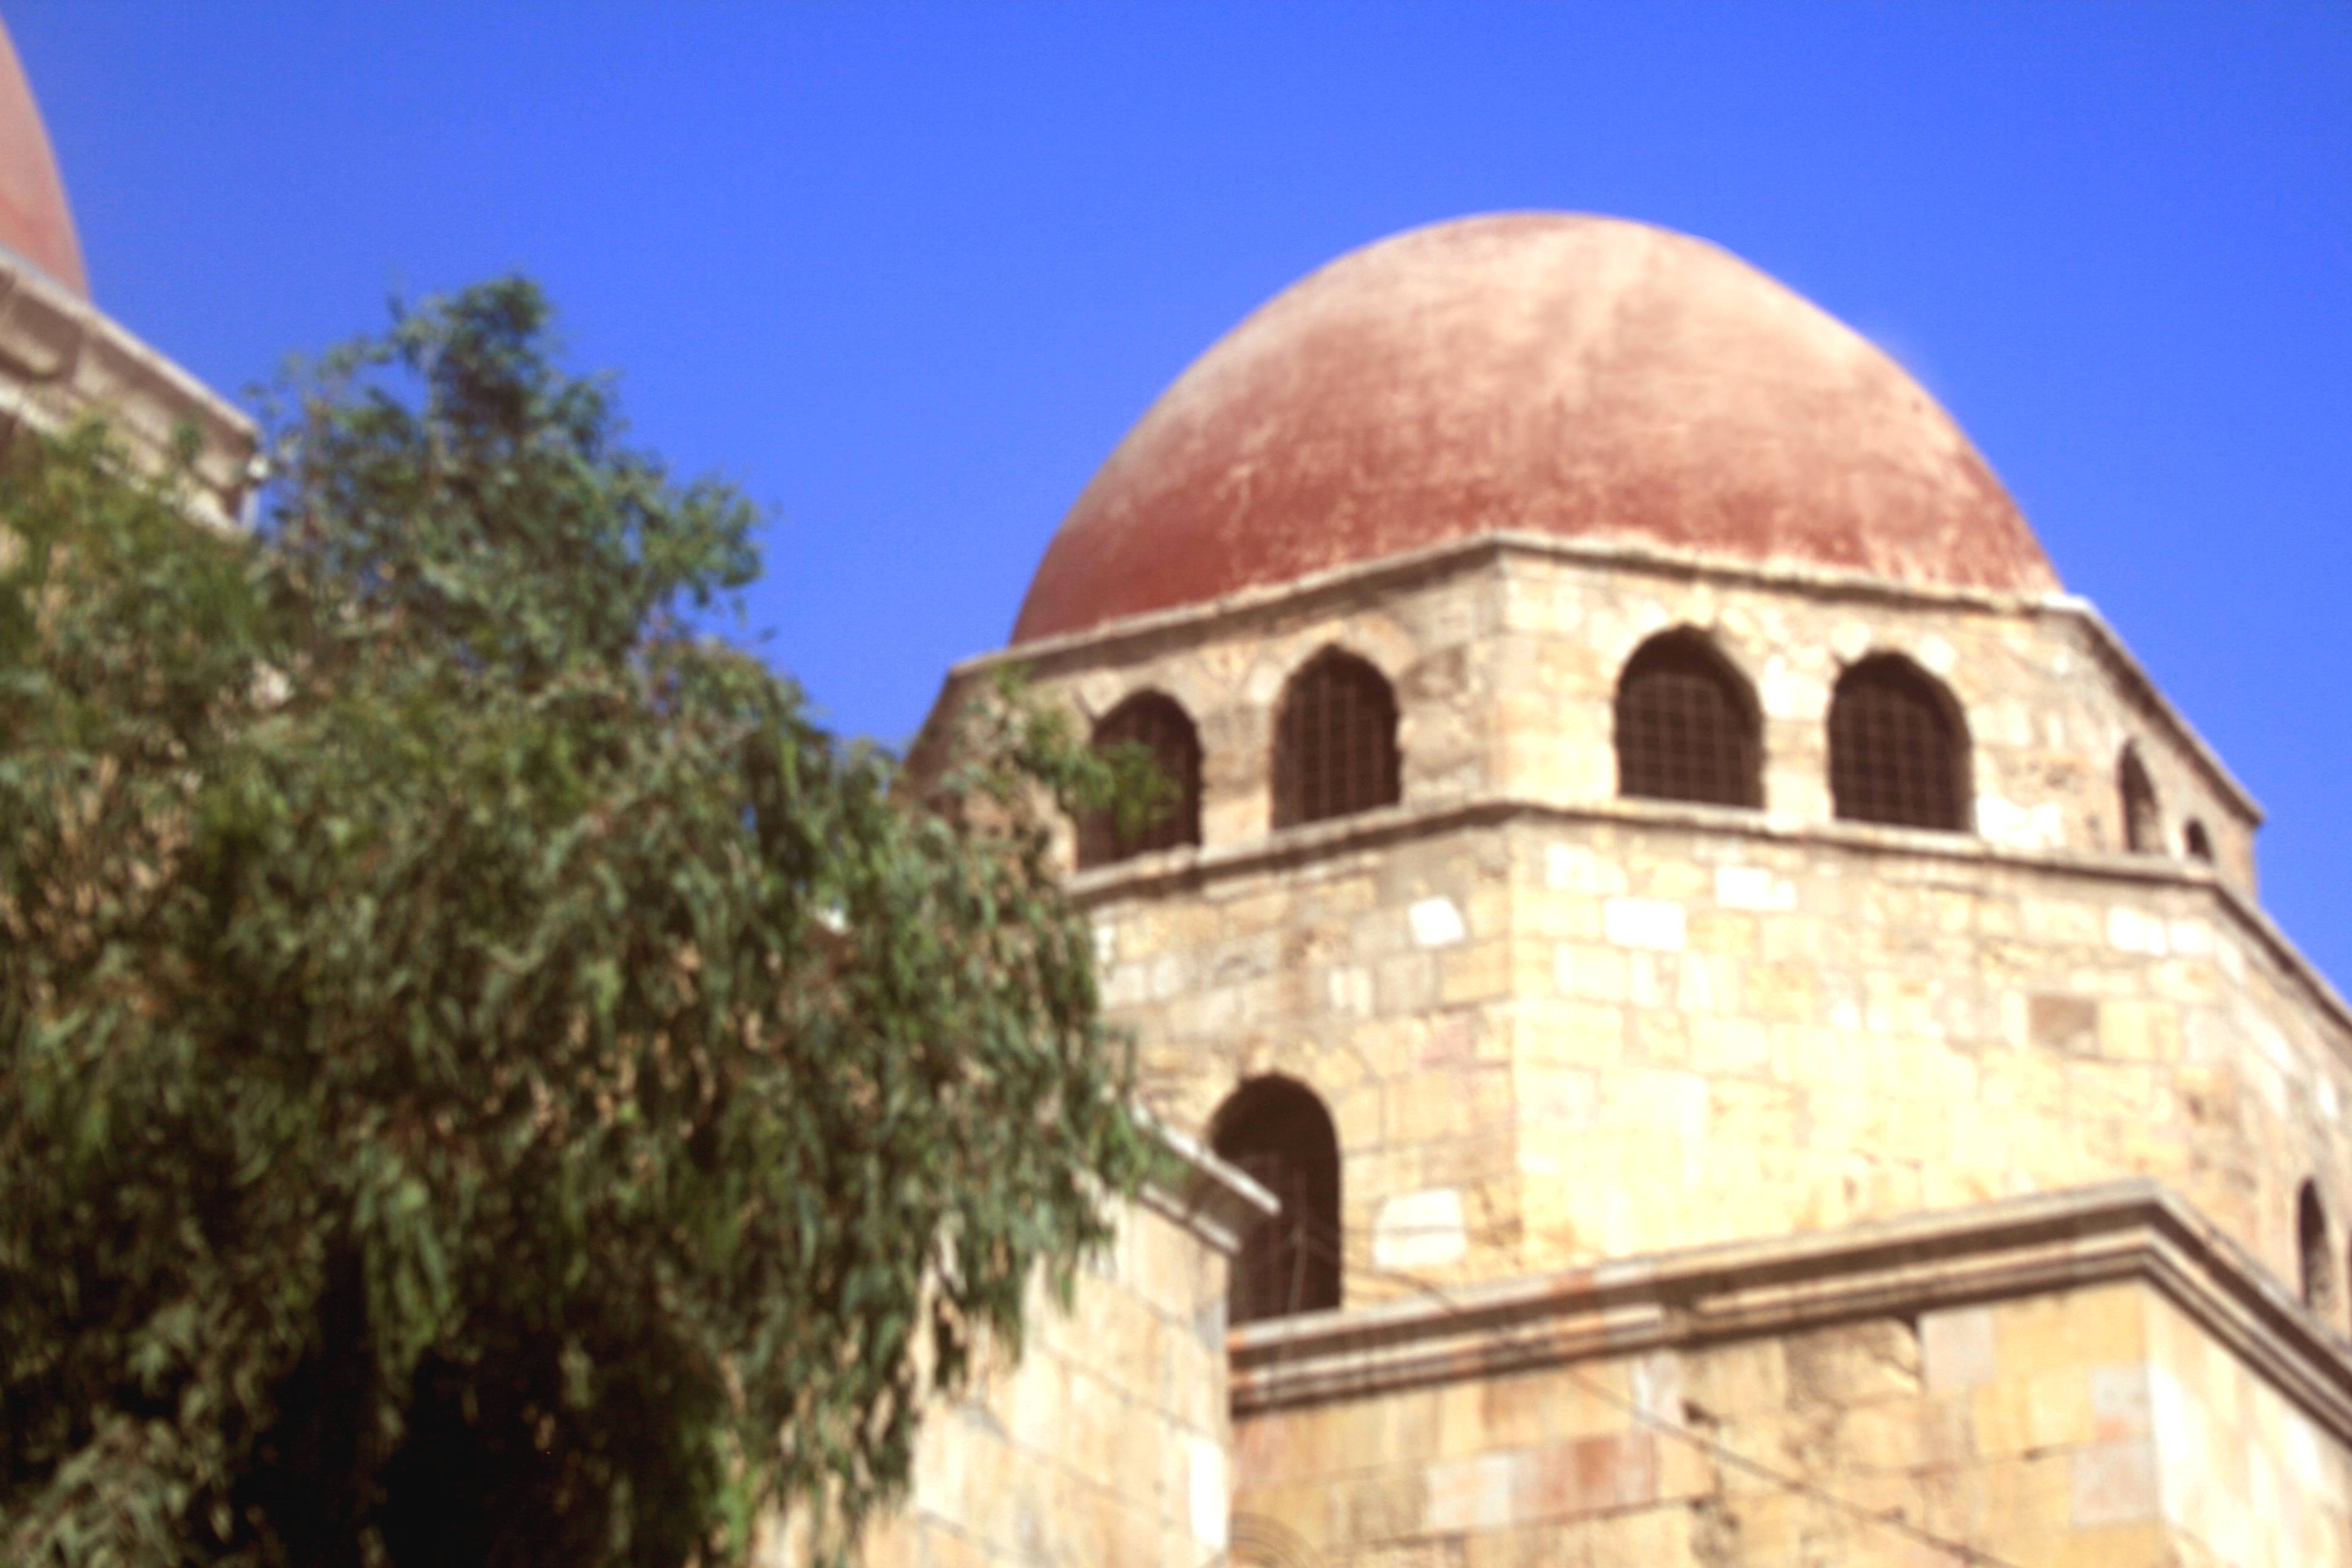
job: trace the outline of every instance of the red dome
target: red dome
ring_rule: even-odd
[[[86,299],[89,291],[75,228],[40,114],[4,24],[0,26],[0,246],[38,268],[50,279]]]
[[[1415,229],[1339,258],[1274,299],[1217,343],[1160,398],[1096,475],[1047,548],[1013,634],[1030,641],[1506,528],[1665,547],[1753,562],[1846,569],[1911,584],[2027,591],[2054,589],[2056,576],[2011,498],[1948,416],[1885,354],[1808,302],[1711,244],[1635,223],[1583,216],[1515,213]]]

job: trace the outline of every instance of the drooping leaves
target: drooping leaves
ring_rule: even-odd
[[[824,1509],[836,1537],[904,1481],[922,1379],[955,1380],[974,1331],[1017,1336],[1024,1282],[1104,1238],[1097,1201],[1142,1168],[1121,1053],[1098,1026],[1086,928],[1057,896],[1040,797],[1099,805],[1118,785],[1054,721],[1005,696],[975,710],[955,769],[917,802],[888,755],[825,735],[788,682],[690,624],[756,570],[752,511],[720,484],[681,484],[625,440],[608,387],[558,368],[537,292],[506,280],[400,314],[388,335],[332,353],[286,389],[275,509],[257,538],[203,532],[85,430],[0,481],[0,1555],[26,1563],[661,1563],[727,1560],[766,1503]]]

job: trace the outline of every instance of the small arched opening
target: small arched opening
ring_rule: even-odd
[[[1397,706],[1388,680],[1368,661],[1336,648],[1326,648],[1294,673],[1285,690],[1276,723],[1273,824],[1276,828],[1345,816],[1396,803],[1400,797],[1401,764],[1397,743]]]
[[[1232,1266],[1227,1320],[1234,1324],[1338,1307],[1341,1298],[1340,1161],[1333,1121],[1319,1099],[1302,1083],[1270,1075],[1246,1082],[1225,1101],[1211,1121],[1210,1142],[1214,1152],[1265,1187],[1282,1205],[1277,1215],[1258,1226],[1246,1237]]]
[[[1848,668],[1835,686],[1829,716],[1830,772],[1834,813],[1840,819],[1964,833],[1969,826],[1971,793],[1967,734],[1958,707],[1941,685],[1905,657],[1876,655]]]
[[[2164,847],[2160,811],[2155,788],[2135,745],[2126,742],[2119,755],[2117,765],[2117,788],[2126,849],[2137,853],[2160,853]]]
[[[2325,1207],[2314,1182],[2306,1179],[2298,1190],[2296,1220],[2301,1299],[2306,1307],[2319,1312],[2331,1309],[2336,1292]]]
[[[1621,795],[1746,807],[1761,806],[1760,721],[1751,688],[1706,637],[1694,630],[1681,629],[1654,636],[1637,649],[1621,674],[1613,709]]]
[[[1083,868],[1109,864],[1149,851],[1200,843],[1202,752],[1195,727],[1180,703],[1158,691],[1141,691],[1124,700],[1095,726],[1091,743],[1097,752],[1134,744],[1147,752],[1172,791],[1159,805],[1156,815],[1122,824],[1113,811],[1091,812],[1079,825],[1078,863]]]
[[[2184,827],[2184,847],[2189,858],[2210,865],[2216,859],[2209,833],[2202,822],[2191,817]]]

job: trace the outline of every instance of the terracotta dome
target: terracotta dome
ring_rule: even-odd
[[[1282,293],[1228,334],[1177,380],[1119,445],[1078,500],[1046,551],[1016,623],[1014,641],[1034,640],[1502,529],[1659,547],[1759,563],[1843,569],[1910,584],[2018,591],[2053,590],[2057,577],[2012,500],[1948,415],[1885,353],[1804,300],[1711,244],[1634,223],[1581,215],[1515,214],[1475,217],[1411,231],[1341,258]]]
[[[5,25],[0,25],[0,245],[76,294],[88,298],[88,287],[73,222],[39,112]]]

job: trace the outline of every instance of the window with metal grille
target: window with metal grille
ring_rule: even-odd
[[[2213,847],[2208,831],[2200,821],[2192,818],[2186,825],[2184,831],[2184,846],[2189,856],[2201,862],[2211,864],[2215,858]]]
[[[2127,743],[2120,753],[2117,767],[2117,784],[2126,850],[2141,853],[2160,853],[2164,847],[2160,813],[2155,789],[2135,747]]]
[[[1280,827],[1344,816],[1394,803],[1399,799],[1401,769],[1396,742],[1397,711],[1387,680],[1366,660],[1328,648],[1294,673],[1284,693],[1276,738],[1274,823]]]
[[[2297,1231],[2300,1270],[2300,1295],[2305,1305],[2317,1311],[2332,1308],[2335,1291],[2325,1209],[2314,1182],[2307,1180],[2301,1184],[2297,1203]]]
[[[1078,861],[1082,868],[1109,864],[1144,852],[1200,843],[1202,752],[1195,728],[1181,705],[1162,693],[1149,691],[1128,697],[1096,725],[1091,742],[1099,751],[1131,742],[1146,748],[1174,792],[1160,805],[1159,814],[1123,831],[1116,812],[1089,813],[1079,824]]]
[[[1969,827],[1969,774],[1966,740],[1956,708],[1938,686],[1907,659],[1889,655],[1871,658],[1849,668],[1837,683],[1829,716],[1830,771],[1835,816],[1848,820],[1954,831]]]
[[[1212,1122],[1211,1142],[1215,1152],[1265,1187],[1281,1203],[1278,1214],[1258,1225],[1244,1239],[1230,1274],[1228,1321],[1234,1324],[1339,1306],[1341,1249],[1339,1157],[1332,1121],[1318,1098],[1305,1086],[1282,1077],[1253,1079],[1230,1097]]]
[[[1744,682],[1706,639],[1695,632],[1677,631],[1653,637],[1637,650],[1622,673],[1615,701],[1615,731],[1622,795],[1749,807],[1761,805],[1759,730],[1756,708]]]

